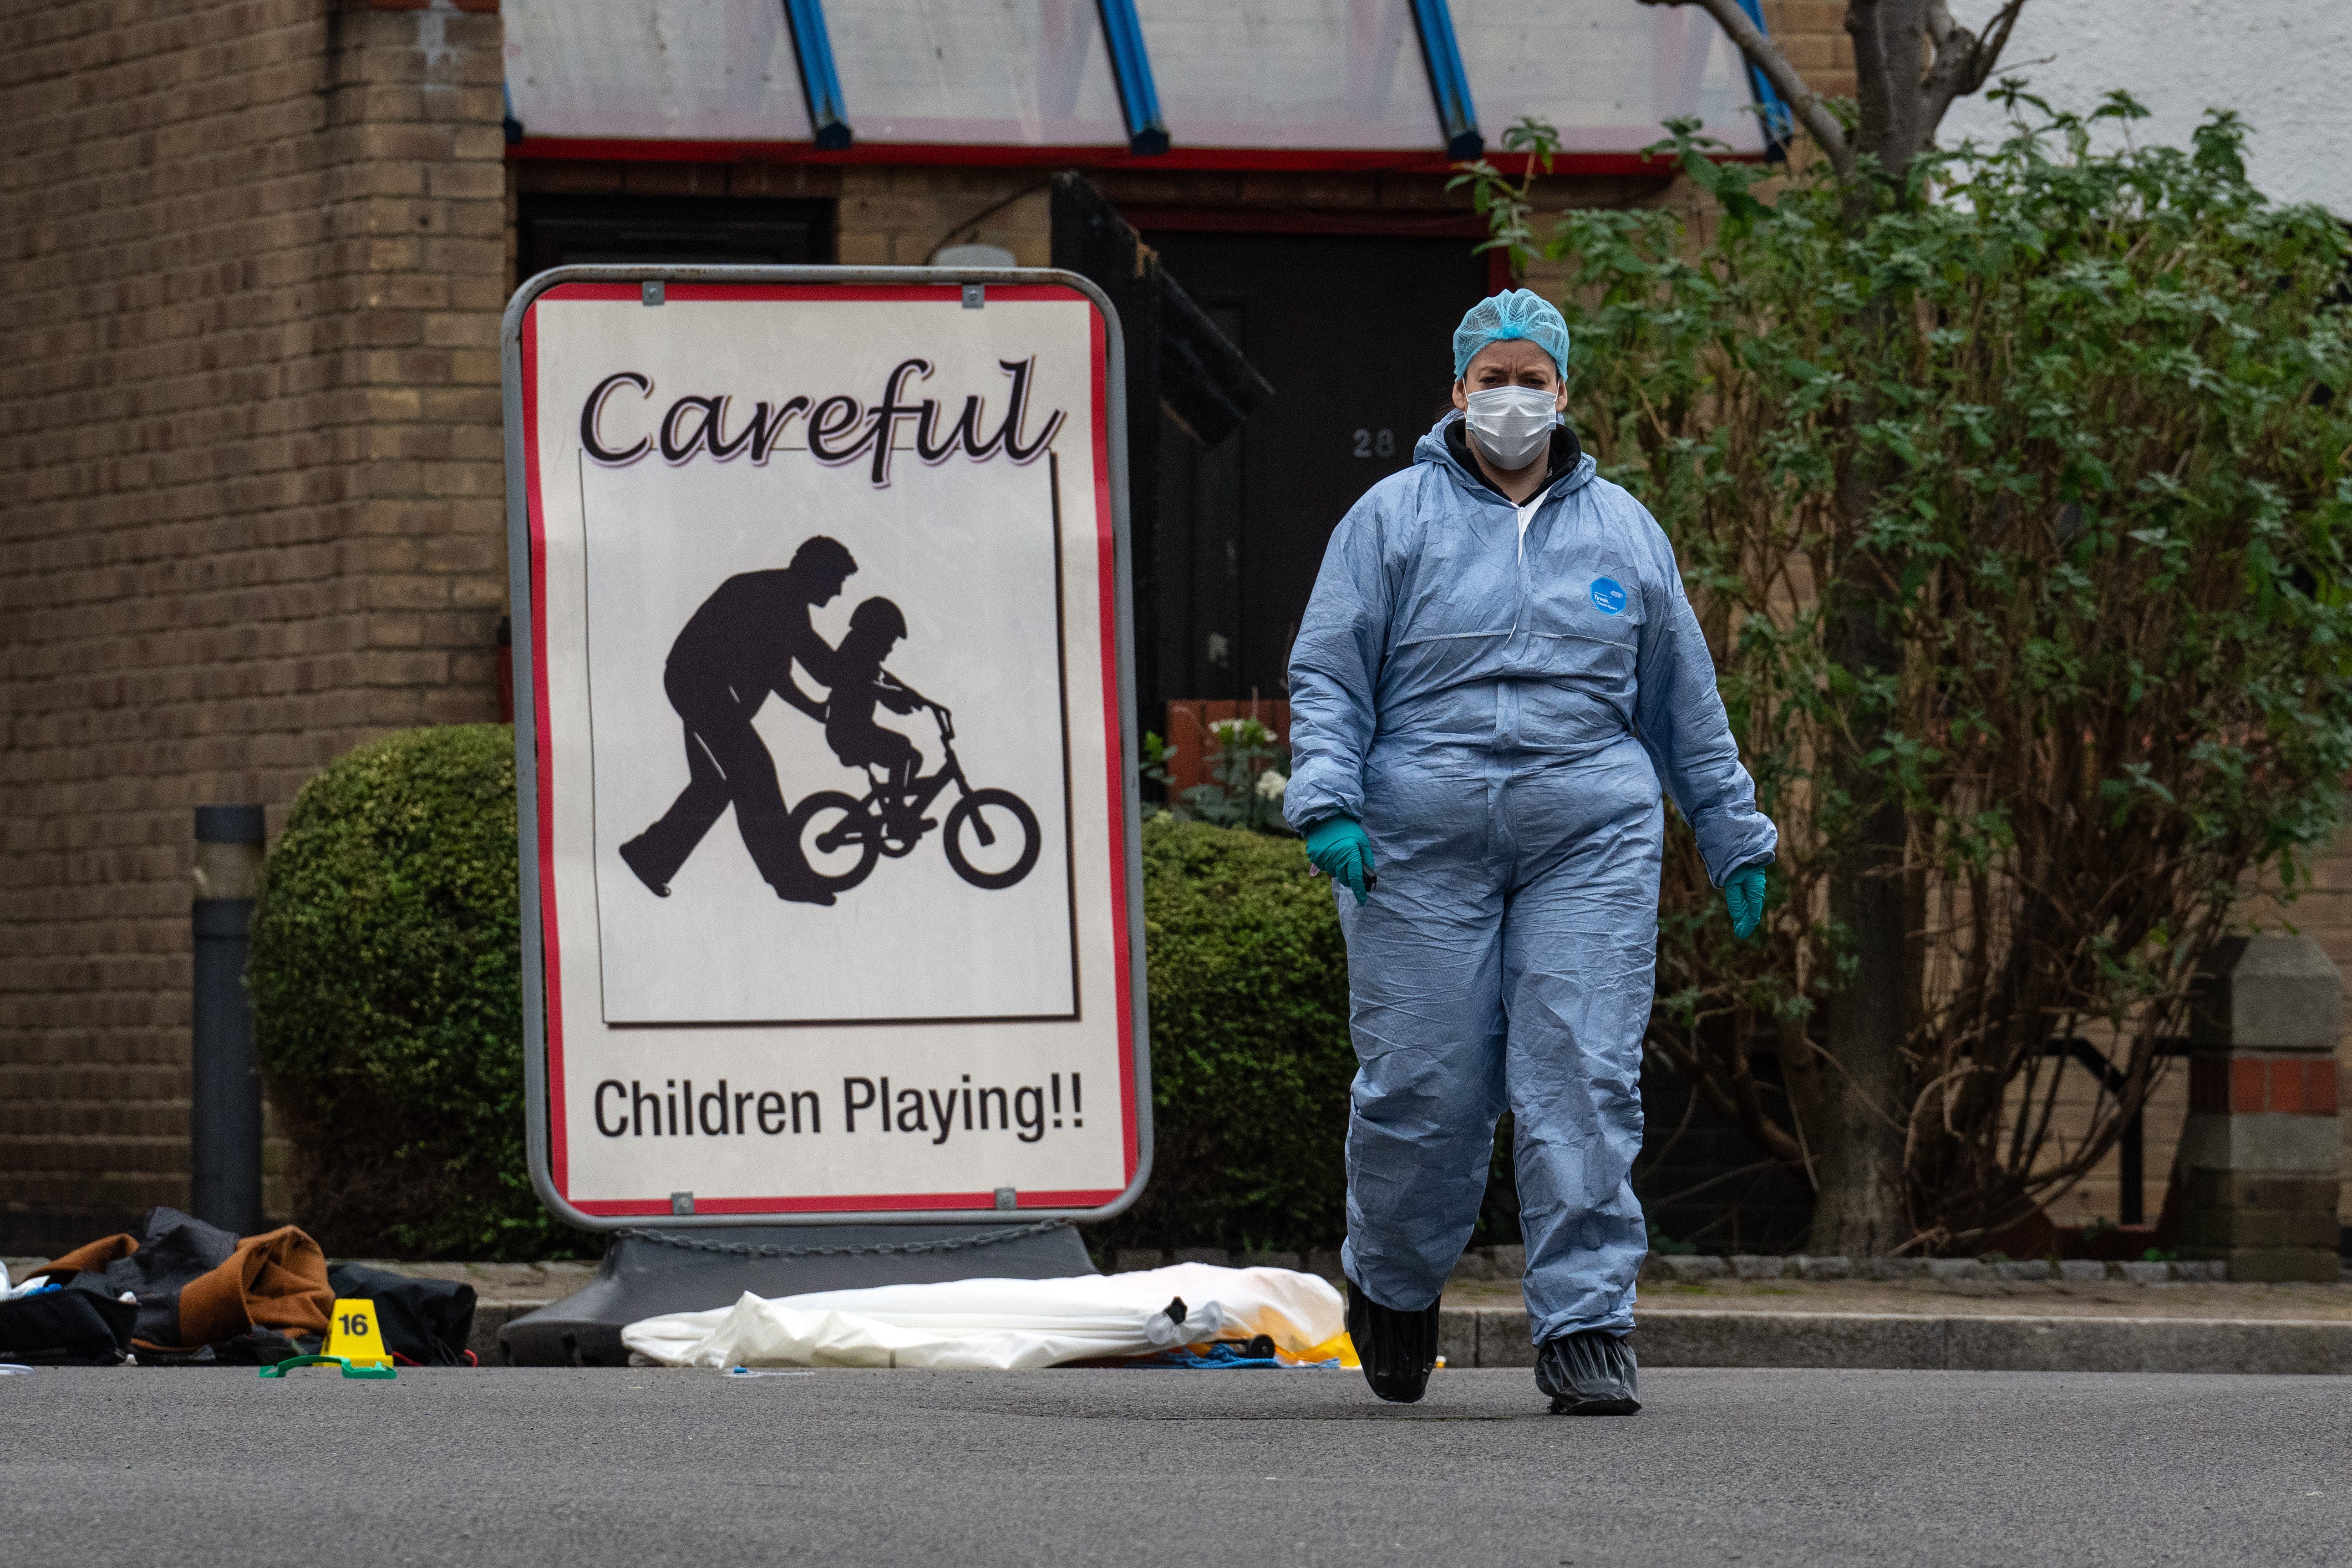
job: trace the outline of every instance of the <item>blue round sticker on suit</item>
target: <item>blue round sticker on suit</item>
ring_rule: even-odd
[[[1622,611],[1627,602],[1626,591],[1616,580],[1605,576],[1595,579],[1591,585],[1590,595],[1594,605],[1604,614],[1616,615]]]

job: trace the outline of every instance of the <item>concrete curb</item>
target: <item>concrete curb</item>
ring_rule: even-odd
[[[1635,1347],[1644,1365],[2095,1373],[2191,1373],[2305,1374],[2352,1374],[2352,1321],[1743,1312],[1653,1310],[1639,1313]],[[1486,1360],[1487,1348],[1516,1355],[1528,1332],[1524,1317],[1515,1311],[1479,1312],[1478,1342],[1481,1365],[1530,1364],[1531,1360]]]
[[[1643,1366],[2093,1373],[2352,1374],[2352,1321],[1765,1312],[1643,1310],[1633,1343]],[[1450,1367],[1533,1367],[1534,1352],[1528,1318],[1516,1308],[1442,1310],[1439,1350]],[[501,1365],[498,1331],[509,1321],[548,1304],[535,1300],[479,1303],[469,1344],[487,1368]]]

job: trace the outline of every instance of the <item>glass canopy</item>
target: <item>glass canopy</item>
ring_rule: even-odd
[[[1131,132],[1097,0],[502,0],[512,112],[532,138],[806,142],[814,133],[788,9],[821,18],[846,118],[859,144],[1118,148]],[[1431,152],[1445,146],[1413,0],[1112,0],[1140,21],[1142,65],[1174,148]],[[1450,25],[1478,123],[1490,148],[1522,114],[1557,125],[1568,153],[1626,153],[1657,141],[1665,118],[1694,115],[1731,147],[1755,153],[1764,144],[1738,51],[1701,11],[1621,0],[1457,0],[1428,8]]]

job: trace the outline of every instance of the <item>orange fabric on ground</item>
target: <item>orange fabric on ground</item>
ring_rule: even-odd
[[[240,1240],[235,1254],[224,1264],[184,1286],[178,1300],[183,1347],[154,1347],[188,1349],[226,1341],[257,1326],[274,1327],[287,1333],[325,1334],[333,1298],[323,1254],[315,1242],[298,1227],[289,1226]]]

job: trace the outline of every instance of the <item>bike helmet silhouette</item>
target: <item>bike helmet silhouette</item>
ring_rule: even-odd
[[[803,576],[816,574],[845,577],[857,572],[856,563],[848,550],[836,540],[829,536],[819,535],[809,538],[800,545],[791,562],[789,570]]]
[[[860,603],[852,613],[849,623],[851,631],[871,637],[887,637],[892,639],[903,639],[908,634],[908,626],[900,609],[887,598],[875,597]]]

